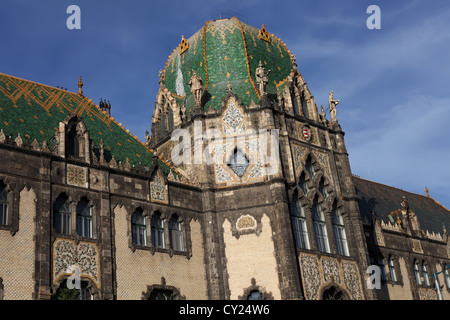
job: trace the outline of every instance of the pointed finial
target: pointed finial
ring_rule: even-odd
[[[81,95],[83,95],[83,91],[82,90],[83,84],[81,76],[80,76],[78,81],[79,93]]]
[[[429,194],[429,189],[426,187],[425,186],[425,191],[428,198],[430,197]]]

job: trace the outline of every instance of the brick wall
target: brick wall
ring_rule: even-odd
[[[20,225],[19,230],[13,237],[8,230],[0,230],[0,276],[3,280],[4,292],[4,300],[26,300],[31,299],[34,292],[35,245],[34,239],[35,233],[35,225],[36,207],[35,202],[36,196],[33,189],[28,190],[25,188],[20,193],[19,211],[20,213]]]

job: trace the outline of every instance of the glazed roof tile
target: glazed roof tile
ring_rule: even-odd
[[[154,160],[152,150],[147,147],[135,136],[103,111],[89,99],[79,94],[0,73],[0,127],[6,136],[18,137],[19,132],[24,142],[31,143],[35,138],[41,146],[44,140],[49,142],[59,127],[59,123],[65,120],[70,114],[77,114],[85,124],[90,133],[90,137],[94,143],[94,152],[98,154],[98,148],[102,138],[104,143],[105,153],[105,160],[109,162],[113,155],[117,162],[121,161],[124,165],[128,157],[130,165],[150,166]],[[167,175],[170,171],[177,171],[158,158],[158,163]]]

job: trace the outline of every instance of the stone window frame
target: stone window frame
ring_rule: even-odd
[[[153,204],[134,204],[124,206],[127,213],[128,239],[129,247],[133,253],[137,250],[144,250],[149,251],[153,255],[157,252],[169,254],[169,258],[175,255],[185,256],[189,260],[192,256],[192,246],[190,224],[191,219],[184,214],[176,210],[169,208],[160,207]],[[132,239],[132,223],[131,218],[137,208],[141,208],[145,219],[146,219],[146,227],[147,244],[144,246],[135,244]],[[173,249],[170,243],[169,228],[169,222],[175,214],[178,218],[178,220],[181,224],[183,239],[184,251],[178,251]],[[158,248],[153,245],[151,230],[152,232],[151,223],[151,219],[155,214],[159,214],[164,223],[164,228],[165,248]]]
[[[237,300],[248,300],[249,295],[253,292],[258,291],[262,296],[264,301],[265,300],[274,300],[274,298],[272,292],[267,292],[265,288],[261,286],[256,284],[256,282],[255,278],[251,278],[251,285],[248,287],[243,289],[243,294],[240,296],[238,296]]]
[[[20,193],[18,185],[8,176],[0,175],[0,180],[4,185],[7,192],[7,206],[8,208],[7,221],[6,225],[0,225],[0,230],[10,231],[11,235],[14,236],[19,229],[19,209]]]
[[[347,236],[348,256],[340,255],[337,250],[332,220],[332,210],[334,202],[336,202],[336,206],[340,211],[344,222],[345,234],[349,235],[348,228],[349,224],[347,212],[343,203],[337,195],[336,190],[324,174],[324,171],[312,152],[308,152],[304,159],[310,158],[311,164],[315,172],[312,177],[310,171],[306,169],[305,160],[302,169],[298,175],[296,181],[293,194],[297,196],[296,201],[301,201],[305,208],[306,219],[309,239],[310,249],[296,248],[301,251],[313,251],[322,254],[329,254],[338,255],[344,257],[348,257],[352,256],[352,238]],[[330,252],[328,253],[319,251],[316,240],[314,228],[312,221],[312,204],[316,196],[318,205],[320,205],[324,214]],[[309,189],[307,194],[304,193],[303,188],[300,184],[300,176],[305,175],[305,182]],[[327,188],[327,194],[326,198],[319,190],[319,185],[323,180],[323,186]]]
[[[72,239],[77,245],[80,241],[84,241],[98,243],[100,236],[100,227],[99,222],[100,217],[99,202],[96,193],[81,191],[74,187],[57,187],[53,189],[52,195],[53,193],[51,204],[51,226],[52,242],[57,238]],[[67,197],[71,214],[70,221],[70,234],[57,234],[54,226],[55,206],[56,201],[63,193]],[[78,203],[85,197],[92,209],[92,237],[85,237],[78,235],[77,228],[77,214],[76,212]]]
[[[387,257],[386,259],[387,273],[387,277],[386,283],[388,283],[394,285],[399,285],[403,286],[404,285],[403,281],[403,277],[401,271],[401,267],[399,261],[399,257],[394,253],[388,252],[383,255]],[[395,282],[392,278],[390,264],[389,266],[390,261],[392,261],[394,270],[395,272],[396,279]]]
[[[142,294],[141,300],[149,300],[152,293],[155,290],[172,291],[176,298],[173,300],[186,300],[186,297],[180,293],[180,289],[174,286],[168,286],[164,277],[162,277],[161,280],[161,284],[157,284],[147,285],[147,287],[146,291],[143,291]]]

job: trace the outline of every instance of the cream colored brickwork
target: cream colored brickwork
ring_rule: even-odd
[[[238,239],[232,235],[230,222],[226,219],[223,224],[224,233],[225,251],[227,262],[227,269],[229,277],[230,299],[236,299],[243,294],[245,289],[251,286],[251,279],[254,278],[257,285],[261,287],[267,292],[271,292],[275,299],[281,299],[281,294],[279,289],[277,265],[275,257],[275,251],[272,239],[272,230],[268,216],[264,214],[261,220],[262,226],[262,231],[258,237],[255,233],[241,235]]]
[[[190,223],[192,246],[192,257],[188,260],[185,256],[173,255],[171,258],[168,253],[155,252],[153,256],[150,251],[137,249],[133,253],[129,246],[127,219],[126,220],[127,213],[125,208],[117,206],[114,211],[115,213],[115,226],[117,290],[117,296],[118,300],[140,300],[142,297],[142,292],[146,292],[148,285],[161,285],[161,277],[165,278],[167,286],[172,286],[180,289],[180,294],[191,300],[196,299],[207,299],[207,286],[204,261],[203,239],[200,222],[192,220]]]
[[[400,269],[400,273],[403,279],[403,286],[394,284],[387,284],[390,300],[412,300],[412,295],[410,283],[408,276],[409,272],[412,272],[412,270],[408,270],[404,258],[399,257],[399,261]],[[396,275],[399,277],[399,274]]]
[[[13,237],[9,231],[0,230],[0,276],[3,280],[4,290],[4,300],[24,300],[32,299],[32,295],[34,291],[35,246],[33,238],[35,234],[35,224],[36,208],[35,201],[36,197],[35,193],[31,188],[29,191],[25,188],[20,192],[19,215],[19,230]]]

